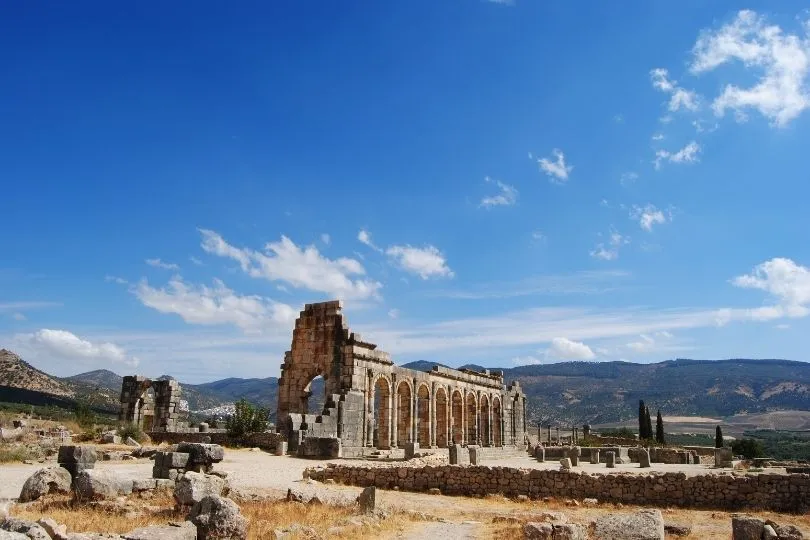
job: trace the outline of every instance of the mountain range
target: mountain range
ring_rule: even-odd
[[[518,382],[527,396],[527,414],[530,424],[557,422],[576,425],[618,422],[636,417],[639,399],[668,416],[697,416],[718,417],[785,410],[810,411],[810,363],[782,360],[739,359],[721,360],[676,359],[657,363],[643,364],[624,362],[573,362],[490,369],[503,372],[505,383]],[[0,348],[0,401],[63,403],[82,398],[101,409],[116,410],[122,377],[108,370],[98,370],[63,378],[53,377],[35,368],[10,351]],[[229,378],[202,384],[181,384],[183,395],[192,410],[210,409],[242,398],[275,412],[278,392],[278,378]],[[430,370],[436,363],[419,360],[402,366],[422,371]],[[311,389],[316,396],[323,390],[322,382],[315,380]],[[467,364],[466,369],[483,370],[481,366]]]

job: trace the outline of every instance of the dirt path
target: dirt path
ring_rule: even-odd
[[[459,523],[447,522],[437,522],[420,525],[408,532],[397,536],[394,538],[405,540],[423,540],[427,538],[463,540],[480,538],[482,535],[482,527],[480,523],[468,521]]]

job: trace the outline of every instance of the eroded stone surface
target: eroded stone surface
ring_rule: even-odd
[[[66,494],[70,491],[72,479],[68,470],[62,467],[52,467],[40,469],[27,479],[21,490],[19,498],[19,502],[28,502],[33,501],[47,494],[58,493]]]

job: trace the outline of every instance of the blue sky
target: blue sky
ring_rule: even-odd
[[[455,366],[471,362],[494,367],[572,360],[762,357],[804,360],[810,299],[807,142],[810,138],[810,15],[804,2],[652,1],[621,3],[457,0],[449,2],[267,3],[177,3],[159,8],[92,2],[5,5],[0,10],[0,173],[4,225],[0,231],[0,343],[44,370],[63,375],[99,368],[156,375],[170,373],[190,383],[231,376],[277,376],[296,315],[304,303],[342,297],[351,327],[393,354],[397,363],[426,358]]]

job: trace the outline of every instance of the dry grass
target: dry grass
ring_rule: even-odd
[[[278,500],[240,501],[240,510],[250,523],[248,539],[257,540],[272,538],[274,529],[285,529],[295,524],[313,529],[321,537],[344,538],[378,538],[408,529],[412,519],[408,514],[395,513],[383,520],[367,519],[359,515],[356,508],[321,505],[306,505],[302,503]],[[33,521],[46,516],[66,525],[69,532],[125,533],[135,528],[153,525],[162,525],[172,521],[184,521],[186,513],[175,508],[171,493],[163,493],[147,499],[131,498],[130,508],[113,505],[93,506],[77,503],[67,498],[55,498],[25,506],[16,506],[11,509],[11,515]],[[305,532],[292,533],[291,538],[306,538]]]

